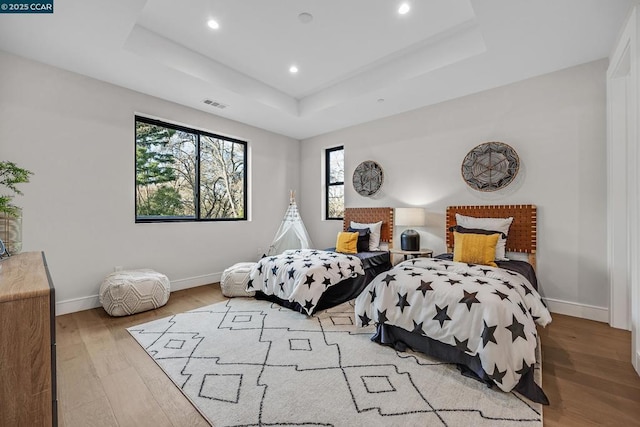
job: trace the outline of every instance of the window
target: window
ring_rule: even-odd
[[[135,205],[136,209],[136,222],[153,222],[219,220],[246,220],[247,176],[246,168],[247,154],[247,142],[204,132],[155,120],[136,116],[135,121],[135,131],[136,149],[135,155],[136,173],[135,179],[136,191]]]
[[[326,150],[326,202],[326,219],[342,219],[344,215],[344,148],[342,146],[331,148]]]

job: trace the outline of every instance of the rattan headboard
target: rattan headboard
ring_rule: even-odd
[[[383,221],[381,229],[381,242],[387,243],[390,250],[393,244],[393,219],[394,209],[389,207],[377,207],[375,208],[345,208],[343,223],[343,230],[346,231],[352,221],[360,223],[365,223],[369,224]]]
[[[501,218],[514,217],[513,221],[509,229],[506,245],[506,250],[510,252],[519,252],[529,254],[529,261],[535,268],[535,256],[537,244],[537,210],[535,205],[490,205],[486,206],[451,206],[447,208],[446,215],[446,242],[448,251],[451,251],[453,244],[453,233],[448,230],[456,224],[455,214],[458,213],[462,215],[474,217],[484,217]]]

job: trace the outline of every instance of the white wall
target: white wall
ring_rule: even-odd
[[[13,161],[35,173],[30,183],[21,185],[24,195],[15,200],[23,209],[23,251],[44,250],[55,286],[59,313],[94,306],[101,281],[115,266],[152,268],[169,275],[174,289],[209,283],[218,279],[221,271],[235,262],[256,259],[259,247],[266,248],[275,234],[288,204],[288,189],[296,189],[299,182],[299,141],[165,101],[69,72],[0,52],[0,159]],[[134,224],[134,113],[142,113],[249,141],[250,179],[250,221],[228,222]]]
[[[553,310],[607,321],[608,294],[606,270],[606,213],[605,82],[606,61],[595,62],[303,141],[301,146],[293,139],[0,52],[0,160],[12,160],[35,173],[31,183],[21,186],[26,195],[15,200],[24,210],[24,250],[45,250],[55,284],[59,312],[93,306],[101,279],[119,264],[126,268],[151,267],[168,274],[175,289],[216,281],[221,271],[234,262],[255,259],[259,247],[267,248],[287,206],[289,188],[298,189],[298,201],[307,227],[316,246],[331,246],[341,225],[338,221],[324,221],[322,164],[325,148],[343,144],[346,149],[346,180],[362,160],[377,160],[386,172],[383,191],[373,199],[359,197],[347,181],[346,206],[424,206],[428,213],[429,226],[420,229],[423,245],[444,252],[444,213],[447,205],[533,203],[539,207],[538,270],[542,292]],[[249,141],[251,169],[250,190],[251,221],[165,224],[134,224],[134,113],[142,113]],[[471,191],[460,177],[460,163],[468,151],[479,143],[495,140],[511,144],[521,157],[521,171],[515,183],[500,193],[485,194]]]
[[[606,321],[608,300],[606,253],[606,124],[605,84],[606,60],[601,60],[447,102],[308,139],[302,142],[301,161],[301,191],[306,198],[301,207],[303,218],[313,240],[318,246],[331,246],[341,225],[338,221],[323,221],[322,165],[325,148],[345,145],[346,206],[423,206],[428,212],[428,225],[420,230],[423,247],[430,247],[439,253],[444,251],[444,217],[446,206],[462,204],[534,204],[538,206],[538,272],[542,293],[555,311]],[[500,141],[511,145],[520,156],[521,168],[515,182],[505,190],[488,194],[471,191],[461,178],[460,167],[464,156],[475,146],[486,141]],[[350,180],[356,165],[365,160],[376,160],[385,171],[384,189],[373,199],[363,198],[354,191]]]

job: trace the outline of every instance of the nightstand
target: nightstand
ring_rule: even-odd
[[[399,255],[403,255],[405,260],[418,257],[433,257],[433,250],[425,248],[421,248],[420,250],[414,251],[407,251],[399,249],[390,249],[391,254]]]

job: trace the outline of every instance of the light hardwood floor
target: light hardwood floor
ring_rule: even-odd
[[[61,426],[73,427],[80,426],[204,426],[208,425],[190,403],[129,335],[124,328],[224,300],[218,285],[214,284],[172,293],[169,303],[160,309],[121,318],[111,318],[100,308],[57,317],[57,328],[59,421]],[[589,426],[593,425],[640,426],[640,379],[630,364],[630,333],[610,328],[606,324],[554,314],[551,325],[541,332],[543,351],[543,387],[552,404],[544,409],[545,426]]]

